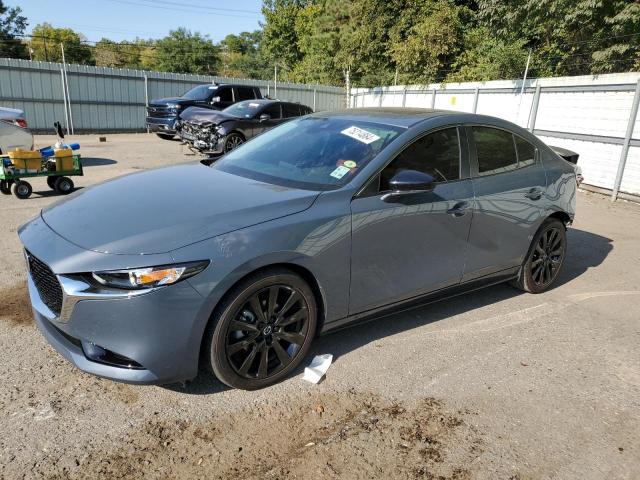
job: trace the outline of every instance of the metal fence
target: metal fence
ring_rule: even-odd
[[[178,96],[194,86],[205,83],[235,83],[258,86],[264,95],[308,105],[316,111],[344,108],[346,104],[345,89],[338,87],[275,82],[201,75],[191,75],[75,65],[66,65],[66,70],[63,64],[0,58],[0,106],[23,109],[30,127],[36,132],[51,131],[54,120],[72,124],[75,133],[145,131],[145,107],[148,101],[155,98]],[[70,111],[65,111],[66,100],[70,106]]]
[[[640,118],[637,113],[640,100],[640,73],[628,73],[594,76],[534,79],[525,82],[523,87],[522,81],[510,81],[480,82],[412,87],[403,86],[353,90],[350,101],[351,107],[386,106],[436,108],[486,114],[506,119],[527,128],[549,144],[565,147],[580,154],[579,164],[589,185],[611,191],[612,198],[629,195],[640,196]]]

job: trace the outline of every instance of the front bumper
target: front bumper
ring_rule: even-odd
[[[57,262],[46,259],[48,252],[63,252],[67,255],[79,247],[73,246],[58,236],[39,218],[29,224],[30,232],[21,231],[21,238],[32,255],[41,254],[61,281],[65,299],[60,314],[55,313],[45,305],[30,273],[28,277],[28,287],[35,321],[49,343],[64,357],[81,370],[92,374],[127,383],[154,384],[169,383],[191,379],[197,375],[200,343],[210,310],[205,307],[203,298],[191,285],[188,280],[132,296],[127,295],[117,296],[106,295],[101,298],[93,292],[90,296],[76,297],[77,290],[69,291],[69,284],[64,280],[73,276],[57,272]],[[130,360],[129,364],[117,365],[91,359],[91,352],[86,348],[94,345],[113,353],[116,358]],[[94,252],[81,250],[76,255],[93,256]],[[36,232],[42,244],[33,241]],[[70,302],[67,295],[73,296]],[[94,254],[108,257],[106,254]]]
[[[177,117],[169,117],[165,118],[159,117],[153,117],[147,116],[146,121],[147,127],[153,132],[158,133],[175,134],[176,132],[174,127]]]

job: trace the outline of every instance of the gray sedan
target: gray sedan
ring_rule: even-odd
[[[200,164],[176,166],[134,174],[82,190],[45,210],[19,230],[29,269],[29,290],[36,322],[50,343],[77,367],[94,374],[130,383],[167,383],[194,378],[201,367],[231,386],[248,390],[268,386],[291,374],[304,359],[315,336],[376,316],[504,281],[534,294],[552,287],[566,258],[566,228],[574,218],[576,183],[575,168],[529,132],[504,120],[478,115],[420,109],[358,109],[304,116],[275,128],[238,147],[210,167]],[[176,179],[187,186],[176,197]]]

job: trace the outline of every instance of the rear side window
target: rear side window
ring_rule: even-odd
[[[446,182],[460,179],[460,152],[457,128],[447,128],[427,135],[417,140],[400,153],[381,173],[380,184],[380,191],[389,190],[389,180],[397,173],[403,170],[414,170],[426,173],[432,176],[436,182]]]
[[[255,97],[253,88],[247,87],[237,87],[238,94],[239,98],[239,101],[248,100],[254,99]]]
[[[518,165],[518,158],[516,153],[513,135],[507,131],[489,127],[472,127],[473,136],[478,160],[478,171],[479,175],[489,175],[503,172],[515,169]]]
[[[514,136],[518,158],[518,167],[524,167],[535,163],[536,155],[536,150],[535,146],[515,134]]]
[[[283,110],[283,117],[286,118],[300,116],[300,109],[299,105],[287,103],[283,103],[285,104],[282,104]]]
[[[276,103],[274,104],[268,105],[261,113],[270,115],[270,118],[275,120],[276,119],[280,119],[281,117],[281,113],[280,104]]]

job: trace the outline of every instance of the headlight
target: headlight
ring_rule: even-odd
[[[145,289],[169,285],[193,276],[205,269],[210,261],[197,262],[141,268],[122,270],[95,272],[92,273],[93,278],[101,284],[110,287],[124,289]]]

